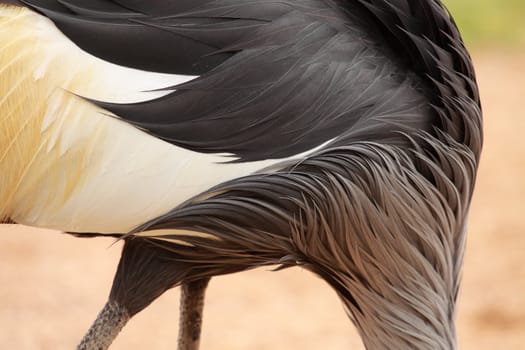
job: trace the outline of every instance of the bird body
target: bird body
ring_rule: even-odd
[[[126,233],[141,224],[165,213],[174,207],[219,183],[257,171],[287,159],[268,159],[251,162],[226,164],[233,157],[225,154],[203,154],[166,143],[112,117],[107,112],[87,101],[86,98],[119,103],[134,103],[163,96],[174,90],[152,91],[171,87],[196,77],[192,76],[148,72],[116,65],[87,54],[62,35],[50,20],[27,9],[4,8],[1,16],[3,32],[1,39],[3,45],[0,64],[3,68],[1,139],[3,160],[0,169],[3,175],[0,196],[0,217],[9,217],[18,223],[73,232]]]
[[[468,213],[482,141],[480,104],[473,67],[452,19],[438,0],[352,0],[241,1],[237,0],[148,1],[130,0],[31,0],[0,2],[0,219],[87,235],[116,235],[126,241],[108,304],[79,348],[107,347],[127,320],[168,289],[187,282],[203,292],[210,277],[265,265],[302,266],[323,278],[337,292],[368,349],[453,349],[456,345],[454,319]],[[113,335],[100,342],[100,333]]]

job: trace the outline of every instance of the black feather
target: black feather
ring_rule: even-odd
[[[340,144],[366,139],[399,145],[407,140],[399,134],[431,129],[433,116],[424,99],[422,79],[400,63],[400,57],[383,43],[378,33],[372,32],[364,25],[374,19],[363,17],[366,10],[356,2],[341,4],[313,0],[276,2],[270,1],[246,2],[233,0],[184,2],[168,1],[162,3],[137,1],[95,2],[64,0],[59,2],[30,0],[31,4],[53,20],[61,30],[81,47],[93,54],[113,62],[143,69],[183,74],[201,74],[197,80],[176,87],[177,91],[157,100],[136,104],[119,105],[97,101],[98,105],[153,135],[181,147],[200,152],[229,153],[238,157],[238,161],[251,161],[286,157],[301,153],[334,139]],[[117,11],[116,3],[123,7]]]

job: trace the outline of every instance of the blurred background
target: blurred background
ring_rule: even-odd
[[[525,119],[522,105],[525,100],[525,0],[448,0],[447,4],[454,15],[471,51],[478,74],[485,119],[485,146],[471,216],[462,290],[459,303],[458,324],[459,346],[465,350],[525,350],[525,135]],[[73,349],[106,300],[122,246],[109,239],[78,239],[59,233],[16,226],[2,226],[0,230],[0,349]],[[335,294],[319,280],[307,272],[296,268],[277,273],[261,270],[217,278],[210,285],[204,319],[203,350],[270,349],[363,349],[355,330],[347,319]],[[111,349],[175,349],[178,317],[178,290],[171,290],[133,319]]]
[[[444,2],[455,18],[465,40],[470,47],[491,47],[522,48],[525,43],[525,2],[521,0],[502,0],[498,1],[488,0],[444,0]]]

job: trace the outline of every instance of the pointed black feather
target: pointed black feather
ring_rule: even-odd
[[[96,18],[126,18],[143,17],[143,15],[127,9],[106,0],[56,0],[61,4],[66,7],[72,12],[80,16]]]
[[[213,54],[218,51],[218,47],[204,43],[187,35],[182,35],[150,25],[145,25],[136,19],[141,18],[148,18],[137,12],[132,12],[122,7],[118,8],[105,1],[103,14],[101,6],[81,1],[73,1],[29,0],[24,2],[54,21],[58,28],[80,47],[90,53],[101,58],[117,64],[144,70],[190,75],[200,75],[221,63],[232,55],[225,53]],[[92,16],[98,10],[98,16]]]
[[[213,0],[157,0],[111,0],[113,2],[131,10],[150,16],[162,16],[184,12],[191,10],[191,9],[205,6],[209,3],[213,3]]]
[[[407,140],[403,135],[445,127],[448,122],[440,119],[440,113],[432,110],[432,106],[442,104],[441,94],[457,83],[446,77],[436,60],[446,56],[462,74],[472,75],[471,65],[461,63],[465,60],[447,49],[460,39],[446,12],[433,1],[377,0],[333,1],[310,0],[249,2],[236,0],[194,1],[143,1],[125,0],[88,2],[79,0],[27,0],[53,20],[62,31],[88,52],[115,63],[142,69],[182,74],[201,75],[198,79],[177,87],[175,92],[156,100],[133,104],[112,104],[100,100],[95,103],[154,136],[178,146],[200,152],[235,154],[240,162],[292,156],[309,150],[332,139],[335,145],[365,140],[406,146]]]

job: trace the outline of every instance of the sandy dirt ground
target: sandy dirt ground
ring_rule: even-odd
[[[474,54],[484,106],[486,134],[486,141],[472,213],[458,318],[459,345],[464,350],[525,349],[525,118],[522,106],[525,100],[525,53],[503,54],[495,50]],[[106,300],[121,248],[110,239],[79,239],[55,232],[16,226],[2,226],[0,230],[0,349],[73,349]],[[211,350],[262,349],[363,349],[360,341],[334,293],[322,282],[307,272],[297,268],[277,273],[261,270],[217,278],[210,285],[205,313],[202,349]],[[178,317],[178,290],[171,290],[133,319],[118,338],[112,349],[175,349]]]

